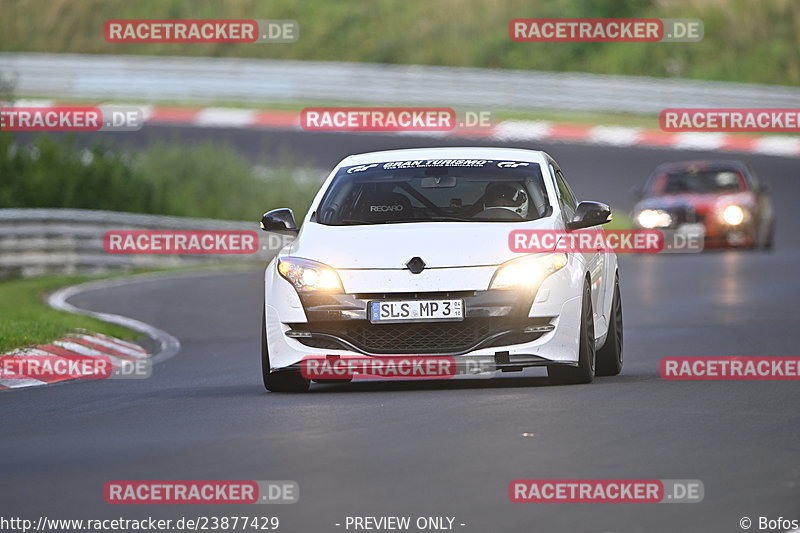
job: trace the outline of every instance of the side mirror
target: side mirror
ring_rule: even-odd
[[[761,182],[758,188],[758,192],[763,193],[768,193],[770,189],[769,185],[765,182]]]
[[[611,211],[608,205],[602,203],[589,201],[584,201],[579,204],[573,217],[567,224],[567,229],[579,229],[604,224],[611,221],[612,215]]]
[[[261,229],[265,231],[297,233],[299,231],[296,225],[292,210],[287,208],[281,208],[279,209],[271,210],[263,215],[260,224]]]

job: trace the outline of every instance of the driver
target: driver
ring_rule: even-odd
[[[523,186],[519,183],[499,182],[495,182],[487,185],[484,195],[484,210],[492,208],[500,208],[508,210],[523,218],[527,215],[529,201],[528,196]]]

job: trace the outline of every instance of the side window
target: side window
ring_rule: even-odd
[[[556,183],[560,200],[565,212],[565,215],[570,219],[574,213],[577,207],[577,202],[573,193],[567,184],[562,173],[559,169],[556,169]]]

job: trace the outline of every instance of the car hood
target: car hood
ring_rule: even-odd
[[[548,218],[527,222],[433,222],[340,226],[328,226],[312,222],[305,223],[296,241],[282,251],[281,256],[289,255],[318,261],[337,269],[402,269],[412,257],[421,257],[428,268],[498,265],[521,254],[510,251],[508,243],[509,234],[512,230],[527,229],[554,229],[555,217]]]

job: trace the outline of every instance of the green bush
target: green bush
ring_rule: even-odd
[[[110,150],[102,145],[83,148],[71,137],[59,138],[43,135],[26,144],[16,143],[10,134],[0,132],[0,208],[21,207],[52,207],[93,209],[236,220],[257,220],[263,211],[277,207],[291,207],[301,218],[319,186],[319,179],[298,180],[284,161],[267,174],[252,167],[248,161],[232,148],[212,143],[189,145],[162,143],[132,154]]]

